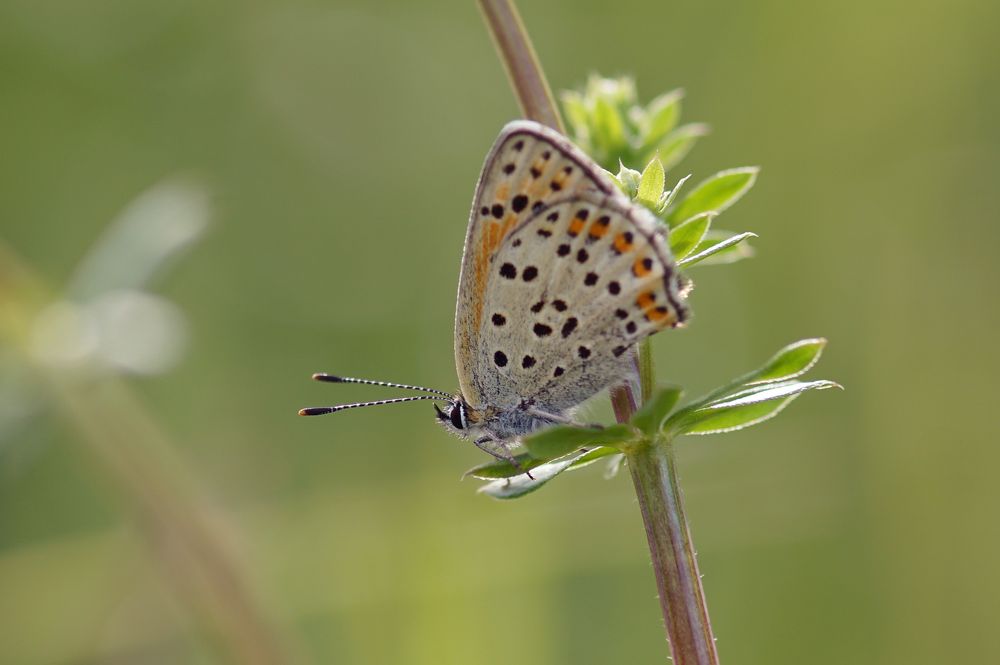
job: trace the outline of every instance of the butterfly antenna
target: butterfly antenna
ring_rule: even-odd
[[[372,385],[410,390],[427,392],[451,398],[451,394],[430,388],[389,382],[337,376],[324,373],[315,373],[311,377],[317,381],[335,383],[346,383]]]
[[[310,407],[302,409],[298,412],[300,416],[312,416],[329,414],[349,409],[406,402],[426,400],[444,400],[444,398],[435,396],[426,395],[424,396],[416,396],[374,401],[354,403],[325,407]]]

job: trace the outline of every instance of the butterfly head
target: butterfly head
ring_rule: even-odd
[[[443,409],[435,403],[434,407],[437,419],[448,431],[462,438],[476,437],[482,429],[484,413],[471,407],[460,393],[448,402]]]

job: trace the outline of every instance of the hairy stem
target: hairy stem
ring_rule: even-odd
[[[514,3],[509,0],[479,0],[480,7],[525,118],[531,119],[565,133],[561,118],[552,96],[548,83]]]
[[[642,446],[626,455],[646,530],[660,602],[674,663],[678,665],[718,665],[718,658],[702,586],[675,470],[672,443],[662,441]]]

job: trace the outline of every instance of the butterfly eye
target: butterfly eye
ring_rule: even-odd
[[[466,425],[465,408],[464,404],[461,402],[457,402],[452,408],[450,412],[450,417],[452,425],[458,430],[465,429]]]

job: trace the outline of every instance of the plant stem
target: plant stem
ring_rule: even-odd
[[[704,596],[674,468],[671,443],[663,441],[639,446],[627,455],[645,526],[667,633],[674,662],[680,665],[719,665]],[[565,133],[559,113],[526,31],[512,0],[479,0],[480,6],[525,117],[540,122]],[[631,386],[625,384],[611,388],[610,395],[616,418],[620,423],[627,422],[637,410],[637,402]],[[640,378],[641,399],[648,399],[655,382],[649,343],[646,339],[633,358]]]
[[[514,3],[509,0],[479,0],[480,7],[525,118],[533,120],[565,133],[559,112],[555,104],[547,81]]]
[[[280,665],[300,656],[271,622],[222,525],[187,476],[185,468],[164,432],[125,383],[113,377],[76,369],[65,370],[32,363],[29,350],[31,325],[40,310],[55,299],[53,294],[18,256],[0,241],[0,348],[7,347],[23,359],[55,406],[79,436],[79,440],[109,482],[115,486],[134,511],[135,522],[153,560],[158,563],[164,579],[197,619],[196,626],[208,637],[224,661],[246,665]]]
[[[633,480],[645,527],[667,634],[675,665],[718,665],[718,658],[702,586],[675,470],[672,442],[663,441],[641,446],[627,454],[628,466]]]

